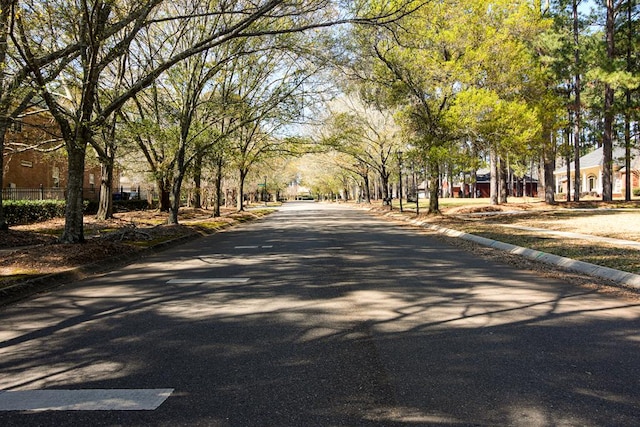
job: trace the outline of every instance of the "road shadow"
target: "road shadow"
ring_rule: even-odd
[[[269,220],[184,245],[113,274],[76,286],[70,286],[2,311],[3,325],[0,346],[0,390],[47,388],[175,388],[173,395],[154,412],[90,412],[0,413],[4,425],[243,425],[320,425],[387,426],[430,425],[637,425],[640,421],[639,303],[605,295],[473,257],[436,239],[344,209],[309,211],[282,211]],[[247,283],[205,282],[206,278],[248,277]],[[198,283],[168,283],[175,278],[204,280]]]

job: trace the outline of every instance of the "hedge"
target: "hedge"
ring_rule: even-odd
[[[49,220],[53,218],[64,217],[66,202],[61,200],[50,200],[28,201],[29,200],[15,201],[8,200],[3,202],[3,208],[7,225],[28,224]]]
[[[9,226],[23,224],[30,224],[56,218],[64,217],[66,203],[62,200],[43,200],[33,201],[25,200],[19,201],[3,200],[3,208],[6,221]],[[115,212],[142,210],[148,209],[150,206],[146,200],[129,200],[125,201],[114,201],[113,206]],[[85,214],[96,214],[98,210],[98,201],[84,201],[83,208]]]

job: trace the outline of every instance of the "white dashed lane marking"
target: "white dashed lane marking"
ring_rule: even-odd
[[[168,284],[187,284],[210,283],[244,283],[248,282],[251,278],[194,278],[192,279],[172,279],[166,282]]]
[[[73,390],[22,390],[0,391],[0,411],[113,411],[154,410],[158,407],[170,396],[174,389],[167,388],[165,389],[95,389]]]

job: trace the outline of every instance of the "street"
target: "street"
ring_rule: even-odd
[[[481,259],[442,242],[425,232],[391,223],[345,206],[301,202],[288,204],[264,219],[167,250],[119,270],[43,294],[1,309],[0,316],[0,426],[430,426],[566,426],[640,425],[640,302],[600,293]]]

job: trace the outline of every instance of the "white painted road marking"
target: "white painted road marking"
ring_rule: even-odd
[[[124,411],[135,410],[154,410],[158,407],[170,396],[174,389],[169,388],[165,389],[95,389],[73,390],[30,390],[0,391],[0,411],[111,411],[120,410]]]
[[[251,278],[195,278],[193,279],[172,279],[166,282],[168,284],[186,284],[209,283],[244,283],[248,282]]]

